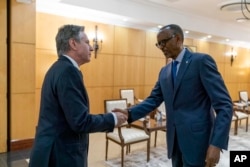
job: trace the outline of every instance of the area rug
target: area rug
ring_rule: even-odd
[[[135,151],[130,154],[125,156],[124,159],[124,166],[127,167],[170,167],[172,166],[171,162],[172,161],[167,158],[167,155],[166,146],[157,146],[156,148],[152,147],[150,153],[150,162],[146,163],[146,152],[145,150],[141,150]],[[239,150],[250,151],[250,132],[244,132],[244,130],[243,130],[237,135],[231,135],[230,134],[228,151],[224,151],[221,155],[219,164],[215,167],[230,167],[229,163],[230,163],[229,159],[230,151],[237,151]],[[105,162],[105,166],[110,167],[120,167],[121,165],[121,159],[122,158],[118,157],[117,158],[111,159]]]
[[[124,167],[166,167],[171,166],[171,160],[168,159],[167,156],[166,146],[156,146],[158,147],[154,147],[150,148],[150,161],[148,162],[146,161],[147,155],[145,154],[147,154],[145,150],[141,150],[135,151],[129,154],[130,155],[125,155],[124,160]],[[105,166],[110,167],[120,167],[121,165],[121,157],[118,158],[110,159],[107,161]]]

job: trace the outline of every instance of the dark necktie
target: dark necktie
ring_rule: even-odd
[[[177,70],[178,61],[172,61],[172,74],[173,86],[175,83]]]

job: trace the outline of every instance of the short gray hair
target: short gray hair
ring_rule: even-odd
[[[60,27],[56,36],[55,41],[56,39],[56,44],[57,52],[58,56],[60,56],[66,52],[70,50],[69,41],[72,38],[76,40],[77,42],[81,42],[80,41],[79,33],[83,31],[84,31],[84,26],[72,25],[65,25],[61,27]]]

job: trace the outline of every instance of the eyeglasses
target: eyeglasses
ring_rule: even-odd
[[[172,34],[172,36],[166,39],[164,39],[160,41],[155,44],[156,46],[156,47],[160,48],[164,47],[167,43],[169,41],[176,36],[174,35],[176,34]]]

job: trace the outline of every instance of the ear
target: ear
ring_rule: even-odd
[[[176,33],[176,42],[178,46],[181,46],[183,44],[183,40],[178,33],[177,35]]]
[[[72,50],[76,50],[77,48],[77,42],[72,38],[70,39],[69,40],[69,44]]]

